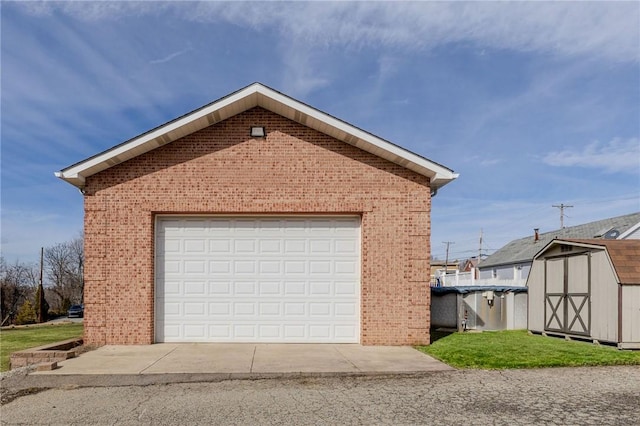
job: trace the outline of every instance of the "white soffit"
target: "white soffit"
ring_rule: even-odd
[[[436,189],[445,185],[458,177],[452,170],[351,125],[261,84],[255,83],[245,88],[116,146],[55,173],[56,176],[80,188],[84,186],[85,178],[161,146],[258,106],[354,146],[430,178],[432,186]]]

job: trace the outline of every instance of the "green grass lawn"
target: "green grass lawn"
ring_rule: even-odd
[[[429,346],[422,346],[418,349],[456,368],[498,369],[573,366],[636,365],[640,365],[640,351],[620,351],[613,347],[602,345],[598,346],[589,342],[569,341],[556,337],[547,337],[539,335],[529,335],[526,330],[475,333],[455,333],[439,338]]]
[[[9,371],[9,358],[11,353],[18,351],[73,338],[82,337],[83,333],[83,324],[79,323],[65,324],[57,324],[39,325],[10,329],[5,329],[0,332],[0,371]]]

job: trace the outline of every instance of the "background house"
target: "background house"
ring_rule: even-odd
[[[431,267],[430,282],[432,286],[437,286],[442,284],[440,277],[447,274],[455,274],[459,269],[459,260],[450,260],[447,262],[444,260],[432,259],[430,263]]]
[[[480,274],[479,279],[480,281],[493,279],[516,285],[524,285],[530,271],[534,256],[544,247],[554,239],[640,239],[640,212],[617,217],[605,219],[584,224],[543,233],[535,233],[530,236],[512,241],[481,262],[479,266]]]
[[[585,240],[558,239],[550,242],[535,256],[527,284],[529,289],[528,326],[530,331],[576,337],[617,344],[619,348],[629,348],[640,349],[640,240],[589,239]]]
[[[536,232],[533,236],[513,241],[476,265],[479,271],[479,277],[470,260],[461,265],[465,269],[473,269],[469,272],[453,271],[444,276],[441,271],[435,271],[438,276],[432,279],[432,288],[431,313],[433,326],[447,328],[489,330],[527,328],[528,287],[526,287],[527,281],[535,255],[556,237],[561,236],[565,238],[594,238],[604,241],[639,238],[640,234],[640,212],[540,234]]]
[[[256,83],[61,171],[56,175],[81,189],[85,203],[85,344],[147,344],[155,342],[336,342],[375,345],[429,344],[429,282],[431,194],[458,176],[451,170],[269,88]]]

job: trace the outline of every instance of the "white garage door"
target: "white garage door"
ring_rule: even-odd
[[[333,342],[358,343],[360,334],[360,220],[353,217],[277,218],[233,217],[159,217],[156,231],[156,342]]]

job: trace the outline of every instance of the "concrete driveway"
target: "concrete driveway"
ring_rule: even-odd
[[[121,346],[104,346],[75,358],[58,363],[58,369],[31,373],[37,375],[133,375],[172,374],[228,374],[232,377],[258,376],[268,374],[383,374],[454,370],[449,366],[410,347],[391,346],[363,346],[355,344],[235,344],[183,343],[177,344],[164,343],[149,345]]]

